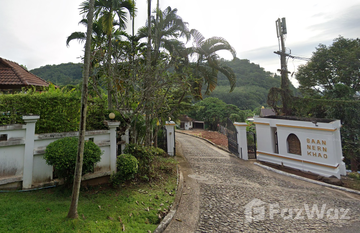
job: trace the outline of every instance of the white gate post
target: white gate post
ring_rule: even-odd
[[[246,127],[248,126],[247,123],[244,123],[234,122],[234,126],[236,127],[237,133],[237,138],[238,146],[239,156],[241,159],[248,160],[248,153],[247,138]]]
[[[24,159],[23,172],[23,189],[30,189],[32,185],[33,167],[34,142],[35,131],[35,127],[37,120],[41,117],[39,116],[22,116],[22,118],[26,124],[25,143]]]
[[[175,122],[171,121],[166,121],[166,126],[165,124],[167,135],[167,152],[170,156],[174,156],[175,141],[174,137],[175,129]]]
[[[111,173],[114,172],[116,172],[116,164],[117,152],[117,148],[116,137],[117,139],[116,133],[116,129],[120,124],[120,122],[116,122],[108,121],[107,124],[109,128],[110,134],[110,165]]]

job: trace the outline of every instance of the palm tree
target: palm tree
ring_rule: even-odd
[[[230,83],[230,93],[235,87],[236,78],[235,74],[231,68],[220,63],[219,56],[215,53],[221,50],[225,50],[230,52],[233,56],[233,58],[236,58],[236,52],[234,48],[223,38],[219,37],[212,37],[206,40],[201,33],[194,29],[191,30],[191,34],[195,41],[196,46],[187,49],[190,56],[196,56],[196,62],[190,64],[194,72],[193,73],[195,77],[199,80],[203,80],[207,86],[206,90],[206,94],[208,94],[214,90],[217,85],[217,76],[219,72],[225,75],[228,79]],[[202,98],[201,92],[202,82],[193,83],[196,88],[198,97]]]
[[[111,96],[112,92],[112,79],[113,73],[111,68],[112,46],[112,40],[115,26],[118,26],[119,29],[122,30],[126,28],[127,17],[126,9],[132,17],[135,13],[135,0],[95,0],[95,9],[94,16],[98,21],[102,23],[103,29],[107,36],[108,45],[107,58],[108,87],[108,108],[111,109],[112,107],[112,100]],[[87,14],[88,8],[88,2],[86,1],[82,3],[82,12]]]
[[[178,39],[185,36],[188,41],[190,38],[189,30],[187,26],[187,23],[183,21],[181,17],[177,15],[177,8],[173,9],[169,6],[163,11],[157,9],[156,17],[152,16],[151,19],[151,34],[153,39],[152,43],[154,47],[154,52],[152,60],[152,65],[154,66],[158,60],[160,55],[160,48],[163,48],[170,52],[174,51],[175,47],[182,45],[184,48],[184,44],[178,41]],[[138,34],[138,38],[143,38],[147,37],[149,33],[148,26],[146,26],[139,29]]]
[[[91,40],[91,61],[90,70],[91,80],[90,80],[93,84],[92,86],[101,99],[100,93],[98,89],[98,83],[101,76],[101,72],[92,73],[95,67],[104,62],[104,56],[106,49],[106,35],[100,22],[95,20],[93,22]],[[87,36],[85,32],[74,32],[66,39],[66,45],[69,46],[71,41],[76,40],[80,42],[84,42]],[[87,26],[89,21],[85,18],[78,23]]]
[[[81,115],[80,119],[79,140],[76,164],[72,195],[72,199],[68,215],[69,218],[78,218],[77,208],[80,190],[82,172],[83,160],[84,147],[85,135],[86,122],[87,102],[87,96],[88,94],[87,89],[90,66],[91,39],[92,37],[88,36],[86,40],[84,62],[83,79],[83,83],[81,103]],[[87,36],[92,34],[92,30],[94,6],[94,0],[90,0],[89,5],[88,23],[87,32]]]

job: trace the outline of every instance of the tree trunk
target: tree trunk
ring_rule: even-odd
[[[91,40],[93,20],[94,4],[95,0],[90,0],[89,7],[89,11],[87,16],[88,20],[87,33],[84,62],[83,79],[83,83],[81,105],[81,114],[79,132],[79,139],[77,156],[73,187],[70,208],[67,217],[70,218],[78,218],[77,208],[78,204],[82,174],[83,159],[84,145],[85,134],[86,124],[87,102],[88,90],[88,82],[90,67],[90,60]]]
[[[358,171],[358,167],[359,163],[356,157],[352,157],[351,160],[351,170],[352,172],[356,172]]]
[[[108,31],[108,56],[107,60],[108,66],[107,68],[108,72],[108,88],[107,86],[108,92],[108,110],[112,110],[112,98],[111,94],[112,90],[112,86],[113,74],[111,65],[112,47],[112,28],[109,33]],[[110,8],[109,12],[112,12],[112,8]]]

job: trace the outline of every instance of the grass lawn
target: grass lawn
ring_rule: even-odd
[[[66,189],[62,187],[26,192],[16,192],[0,193],[0,226],[1,232],[117,232],[121,231],[130,232],[153,232],[156,228],[174,200],[176,185],[176,165],[173,158],[160,158],[156,165],[157,176],[154,182],[146,183],[134,182],[128,183],[120,188],[116,189],[111,188],[107,185],[86,188],[82,188],[80,195],[78,208],[79,218],[74,220],[66,218],[69,208],[71,200],[71,189]]]

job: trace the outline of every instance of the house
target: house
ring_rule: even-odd
[[[204,129],[204,121],[197,121],[191,118],[186,115],[183,115],[179,117],[180,123],[180,128],[183,129],[187,130],[195,128],[202,129]]]
[[[265,109],[264,106],[261,110],[260,115],[260,117],[275,116],[276,114],[274,110],[272,109]]]
[[[183,115],[179,117],[180,123],[180,128],[183,129],[188,130],[193,128],[193,119],[187,116],[187,115]]]
[[[8,93],[12,93],[16,91],[20,91],[24,87],[34,87],[38,88],[45,87],[49,86],[49,83],[37,76],[31,73],[18,64],[14,62],[1,58],[0,59],[0,92]]]

